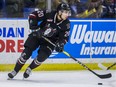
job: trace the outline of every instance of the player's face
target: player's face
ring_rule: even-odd
[[[69,15],[70,17],[70,11],[64,10],[62,11],[61,12],[61,18],[62,20],[66,20],[68,17]]]

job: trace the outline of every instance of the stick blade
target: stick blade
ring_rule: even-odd
[[[112,76],[112,74],[110,73],[102,75],[97,75],[98,77],[102,79],[111,78]]]

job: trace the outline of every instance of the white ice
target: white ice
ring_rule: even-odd
[[[33,70],[31,76],[27,79],[24,80],[23,77],[23,72],[19,72],[16,77],[12,80],[7,80],[8,77],[7,76],[8,72],[0,72],[0,87],[116,87],[116,70],[104,71],[102,70],[98,71],[94,71],[97,73],[101,75],[101,74],[105,74],[110,72],[112,73],[112,77],[107,79],[101,79],[98,77],[94,75],[94,74],[87,70],[82,70],[84,71],[42,71],[34,72]],[[103,85],[98,85],[98,83],[103,83]]]

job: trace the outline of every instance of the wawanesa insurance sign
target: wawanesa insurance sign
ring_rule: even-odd
[[[71,29],[69,43],[66,44],[65,49],[67,51],[72,55],[77,58],[90,58],[90,56],[93,58],[116,58],[116,21],[114,20],[71,20]],[[62,57],[60,56],[67,57],[62,54],[56,54],[58,55],[52,54],[56,57]]]

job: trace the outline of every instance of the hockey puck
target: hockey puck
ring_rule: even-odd
[[[104,85],[102,83],[98,83],[98,85]]]

